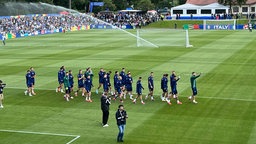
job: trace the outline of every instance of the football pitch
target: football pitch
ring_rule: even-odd
[[[154,72],[155,92],[154,90],[155,101],[145,100],[145,106],[139,103],[133,104],[128,98],[123,102],[129,117],[127,123],[123,143],[137,144],[254,144],[256,140],[256,50],[255,31],[251,33],[247,31],[189,31],[190,43],[195,47],[191,48],[185,48],[185,33],[181,30],[172,30],[148,29],[140,32],[141,37],[159,46],[158,48],[148,46],[136,47],[136,39],[130,35],[116,30],[91,30],[39,36],[7,40],[7,46],[0,46],[0,78],[8,85],[4,90],[4,108],[0,110],[0,144],[84,144],[88,143],[93,144],[109,144],[116,143],[116,138],[118,131],[116,124],[115,115],[119,102],[112,101],[110,108],[109,127],[103,128],[101,124],[100,94],[94,93],[98,83],[98,73],[101,66],[107,71],[112,70],[111,82],[113,82],[113,72],[124,67],[131,72],[133,79],[133,91],[135,96],[136,81],[141,75],[144,88],[143,97],[148,93],[147,84],[147,78],[150,72]],[[75,77],[80,69],[84,70],[88,67],[92,68],[94,74],[93,83],[92,103],[87,103],[81,95],[68,102],[64,101],[62,93],[56,93],[54,89],[58,86],[57,77],[57,72],[63,64],[67,70],[72,70]],[[160,100],[161,91],[160,81],[164,73],[170,74],[173,69],[182,78],[178,83],[178,92],[183,105],[177,105],[173,99],[171,106]],[[36,96],[30,97],[24,95],[26,70],[33,66],[37,74],[35,87]],[[189,77],[193,71],[202,73],[201,77],[197,79],[198,95],[198,104],[191,103],[187,98],[191,93]],[[75,78],[75,91],[77,86],[77,79]],[[136,34],[132,29],[131,33]]]

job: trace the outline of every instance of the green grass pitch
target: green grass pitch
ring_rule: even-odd
[[[87,143],[94,144],[115,144],[118,131],[114,116],[119,102],[112,102],[109,121],[110,127],[102,128],[101,124],[100,95],[92,94],[93,103],[86,103],[79,93],[79,96],[69,102],[64,101],[63,94],[54,92],[57,85],[57,72],[60,66],[65,65],[67,70],[73,70],[73,76],[77,75],[79,69],[85,69],[90,66],[95,74],[93,93],[98,85],[98,70],[102,67],[113,72],[124,67],[131,72],[134,80],[133,88],[135,92],[135,81],[142,75],[144,88],[143,95],[147,95],[147,77],[152,70],[155,75],[155,96],[157,100],[153,102],[146,100],[146,105],[134,104],[127,100],[123,103],[129,116],[127,122],[124,140],[127,144],[235,144],[254,144],[256,140],[256,65],[255,32],[241,31],[189,31],[190,37],[190,43],[195,47],[191,48],[185,48],[185,32],[178,30],[142,30],[140,36],[160,46],[159,48],[147,47],[136,47],[136,39],[130,35],[114,30],[92,30],[40,36],[8,40],[6,46],[0,46],[0,79],[7,83],[4,93],[5,97],[4,108],[0,110],[0,144],[65,144],[69,143],[76,144],[83,144]],[[160,101],[160,80],[163,73],[169,73],[173,70],[182,77],[178,84],[178,89],[183,105],[177,105],[174,100],[172,106]],[[35,69],[37,75],[36,82],[36,96],[30,97],[24,95],[26,70],[32,65]],[[189,78],[192,71],[202,72],[202,76],[197,80],[198,90],[198,104],[193,104],[186,99],[191,94]]]

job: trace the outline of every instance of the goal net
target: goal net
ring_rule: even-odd
[[[144,41],[143,41],[139,38],[149,41],[155,45],[161,47],[167,46],[171,46],[176,47],[174,46],[181,47],[190,47],[193,45],[190,45],[189,41],[189,37],[188,32],[187,30],[161,29],[137,29],[136,34],[137,32],[137,47],[142,47],[149,46],[149,44]]]
[[[236,30],[236,19],[232,19],[228,20],[204,20],[203,26],[204,30]]]

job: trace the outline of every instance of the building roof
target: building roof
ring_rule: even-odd
[[[218,3],[218,0],[187,0],[186,3],[197,5],[206,5],[214,3]]]
[[[197,5],[206,5],[214,3],[218,3],[218,0],[187,0],[186,3]],[[249,5],[256,4],[256,0],[247,0],[246,3],[247,4]]]

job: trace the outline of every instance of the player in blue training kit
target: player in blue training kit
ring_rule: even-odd
[[[122,84],[123,84],[122,88],[123,92],[125,90],[125,86],[126,78],[125,68],[122,68],[122,70],[119,75],[122,77]]]
[[[82,96],[84,96],[84,76],[82,70],[79,70],[79,72],[77,76],[78,84],[78,89],[75,93],[75,96],[77,96],[79,91],[82,90]]]
[[[0,82],[0,108],[4,108],[3,103],[4,98],[3,91],[3,90],[6,85],[6,83],[5,85],[1,79]]]
[[[148,96],[150,96],[152,101],[154,101],[154,95],[153,97],[154,87],[154,83],[153,72],[151,72],[149,77],[148,78],[148,86],[149,92],[147,96],[145,97],[147,100]]]
[[[99,78],[99,85],[97,89],[96,90],[96,94],[98,94],[99,88],[103,85],[103,81],[105,73],[103,68],[100,68],[100,70],[98,74]]]
[[[90,75],[88,75],[86,79],[84,81],[84,86],[86,94],[86,101],[88,102],[92,102],[91,97],[91,89],[93,85],[92,86],[92,81],[90,77]]]
[[[64,92],[62,88],[63,88],[65,74],[66,72],[65,73],[65,68],[63,65],[58,72],[58,79],[59,85],[56,89],[56,92],[62,92],[63,93]]]
[[[132,86],[133,80],[131,76],[131,74],[129,71],[126,77],[125,86],[126,90],[126,94],[129,94],[131,100],[133,100],[132,90]]]
[[[35,80],[36,74],[33,67],[30,67],[30,71],[32,84],[32,94],[35,95],[37,94],[34,92]]]
[[[73,89],[74,85],[74,78],[72,72],[72,70],[69,70],[69,75],[68,75],[70,86],[70,98],[73,99],[73,96],[71,96],[71,92],[73,92],[74,88]]]
[[[123,85],[122,82],[122,78],[123,77],[119,76],[117,81],[116,84],[117,97],[116,95],[114,99],[115,101],[118,96],[119,96],[121,104],[122,102],[123,104],[123,93],[122,89]]]
[[[176,98],[177,104],[182,104],[182,102],[180,102],[178,98],[177,83],[179,81],[180,77],[177,77],[175,71],[172,71],[172,73],[170,77],[170,83],[171,91],[169,97],[168,95],[167,103],[170,104],[171,104],[170,99],[172,96],[175,100]]]
[[[117,83],[119,75],[119,72],[117,71],[115,71],[114,80],[114,87],[115,91],[114,94],[116,97],[118,93],[117,92]]]
[[[111,95],[113,95],[114,94],[112,90],[110,79],[110,76],[112,72],[113,71],[109,71],[107,74],[108,84],[108,88]]]
[[[137,95],[135,99],[134,98],[133,103],[136,103],[136,99],[139,97],[141,101],[142,104],[145,104],[142,98],[142,88],[144,91],[144,88],[141,83],[142,77],[139,77],[139,78],[136,85],[136,91]]]
[[[187,99],[191,100],[192,98],[192,102],[196,104],[197,102],[195,99],[195,98],[197,94],[196,79],[201,76],[201,73],[197,75],[196,72],[192,72],[192,76],[190,78],[192,92],[192,96],[188,96],[190,97]]]
[[[108,94],[109,90],[109,85],[108,87],[109,83],[109,79],[107,78],[107,74],[104,74],[103,79],[103,88],[104,92]]]
[[[161,88],[163,92],[161,97],[162,101],[166,101],[166,99],[168,96],[168,77],[167,79],[168,75],[169,74],[163,74],[163,76],[161,80]]]
[[[29,96],[32,96],[32,84],[33,86],[32,81],[32,77],[30,71],[31,70],[27,70],[27,74],[25,75],[26,79],[26,84],[28,89],[24,92],[26,96],[28,92]]]

